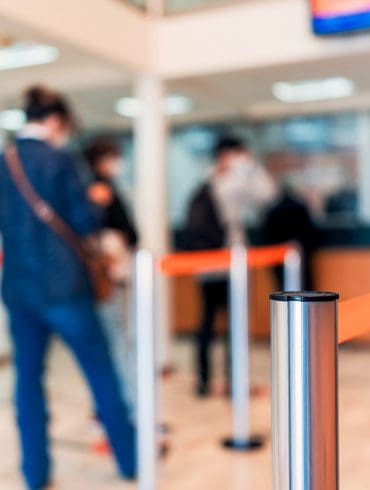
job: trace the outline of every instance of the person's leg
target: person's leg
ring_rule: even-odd
[[[118,380],[122,398],[129,404],[131,412],[133,415],[136,398],[129,384],[131,380],[128,371],[132,367],[128,365],[129,350],[127,334],[125,330],[127,327],[124,320],[125,316],[124,305],[124,291],[120,288],[114,292],[111,299],[98,305],[97,311],[102,328],[107,341],[109,350]]]
[[[282,265],[278,265],[273,268],[273,272],[275,276],[277,284],[277,290],[282,291],[284,290],[284,268]]]
[[[50,462],[48,450],[47,423],[48,416],[43,387],[43,378],[45,359],[48,345],[49,335],[48,331],[35,314],[28,312],[15,310],[10,312],[10,327],[13,344],[16,375],[15,396],[17,411],[17,419],[19,427],[22,452],[22,470],[29,489],[34,490],[46,488],[50,477]]]
[[[118,384],[102,329],[95,314],[93,302],[87,298],[58,306],[54,306],[48,309],[48,321],[71,349],[82,367],[94,396],[96,406],[108,436],[122,476],[133,478],[136,474],[136,434],[135,429],[131,421],[128,407],[121,396]]]
[[[306,291],[313,291],[314,289],[314,283],[312,263],[312,251],[307,249],[307,250],[303,249],[302,267],[303,269],[302,273],[303,287]]]
[[[204,395],[208,394],[210,377],[210,365],[209,352],[213,336],[214,323],[217,307],[214,301],[214,283],[210,282],[205,282],[201,284],[201,289],[203,304],[203,315],[201,324],[197,336],[198,350],[198,386],[197,390],[199,395]]]
[[[132,408],[133,416],[136,417],[137,407],[137,375],[136,338],[135,327],[133,322],[132,309],[132,293],[131,286],[128,285],[121,289],[121,293],[123,300],[121,307],[123,322],[123,333],[125,354],[124,359],[124,371],[126,391],[129,402]]]
[[[226,321],[227,319],[226,329],[224,335],[224,345],[225,349],[224,362],[224,369],[226,381],[225,394],[228,395],[230,390],[231,361],[230,327],[229,300],[229,284],[227,280],[219,281],[215,287],[214,298],[214,302],[216,306],[217,310],[221,310],[226,312]]]

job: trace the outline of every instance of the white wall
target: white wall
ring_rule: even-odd
[[[242,69],[323,59],[359,51],[370,51],[370,35],[341,38],[323,39],[315,37],[311,32],[309,7],[307,0],[257,0],[195,13],[175,16],[159,20],[156,27],[158,47],[158,69],[164,76],[169,78],[229,71]]]
[[[370,53],[370,35],[366,34],[353,37],[322,39],[314,36],[311,31],[308,0],[255,0],[186,14],[158,17],[131,8],[120,0],[0,0],[0,17],[22,23],[50,37],[120,64],[122,68],[133,73],[156,74],[168,79],[259,67],[326,59],[360,52]]]

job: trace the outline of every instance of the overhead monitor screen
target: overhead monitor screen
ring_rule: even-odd
[[[321,35],[330,34],[335,34],[370,29],[370,0],[311,0],[313,16],[313,22],[314,32]]]

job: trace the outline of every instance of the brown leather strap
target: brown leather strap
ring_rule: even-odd
[[[86,261],[88,252],[84,244],[80,238],[72,229],[40,195],[36,191],[30,182],[25,172],[18,153],[16,146],[12,144],[5,152],[5,161],[10,174],[14,183],[22,196],[32,210],[34,214],[39,220],[50,228],[68,244],[83,261]]]

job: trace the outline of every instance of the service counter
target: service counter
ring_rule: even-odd
[[[316,252],[313,262],[315,290],[323,291],[338,291],[342,299],[346,299],[370,292],[370,246],[368,247],[332,247],[324,248]],[[201,300],[196,278],[190,277],[171,278],[172,290],[171,314],[174,331],[181,334],[190,334],[195,332],[201,316]],[[271,270],[256,270],[251,272],[250,284],[251,290],[251,302],[250,323],[253,336],[262,339],[269,337],[269,303],[268,299],[269,293],[277,288],[274,275]],[[217,328],[220,332],[225,329],[227,322],[226,315],[220,314],[217,320]]]

